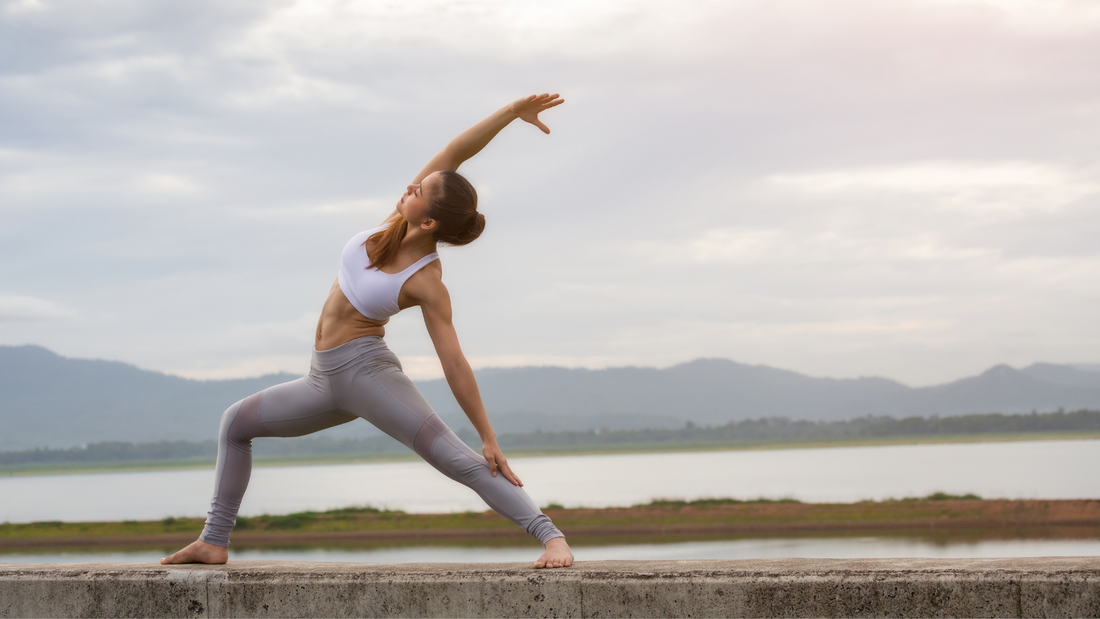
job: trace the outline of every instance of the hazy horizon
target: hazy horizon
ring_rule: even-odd
[[[0,0],[0,294],[0,344],[39,344],[70,358],[101,357],[190,378],[225,378],[307,370],[318,312],[336,273],[339,250],[354,233],[379,223],[421,165],[457,133],[519,95],[560,91],[567,103],[545,115],[549,136],[519,122],[460,170],[477,186],[488,226],[476,244],[440,251],[462,346],[474,367],[667,367],[698,358],[723,358],[823,377],[883,376],[916,388],[975,375],[997,364],[1100,364],[1100,158],[1100,4],[1084,1],[993,0],[792,2],[627,0],[556,3],[420,0],[395,4],[269,0],[244,4],[197,0],[138,4],[114,0]],[[414,379],[437,378],[441,370],[417,310],[393,318],[385,337]]]
[[[529,368],[552,368],[572,370],[609,370],[633,368],[662,370],[699,361],[727,361],[742,365],[757,367],[765,367],[776,370],[797,372],[793,369],[759,364],[750,364],[735,359],[723,357],[700,357],[664,366],[621,365],[602,367],[591,367],[538,364],[503,366],[492,366],[476,367],[475,371],[516,369]],[[7,347],[32,346],[41,348],[67,359],[76,360],[114,362],[124,363],[145,371],[152,371],[175,377],[191,380],[228,380],[257,378],[284,373],[296,376],[298,373],[282,371],[270,372],[245,376],[235,376],[224,378],[198,378],[144,367],[121,360],[98,357],[73,357],[60,354],[47,347],[36,344],[8,345],[0,344],[0,348]],[[880,375],[840,376],[828,376],[799,373],[812,378],[841,379],[880,378],[890,380],[911,388],[918,388],[948,383],[974,376],[1002,365],[1007,365],[1015,370],[1020,370],[1030,366],[1048,364],[1044,361],[1036,361],[1028,364],[1017,366],[1006,364],[994,364],[975,373],[950,378],[945,381],[928,385],[914,385],[890,376]],[[1100,373],[1100,364],[1082,363],[1065,363],[1056,365],[1066,366],[1083,371]],[[443,376],[412,376],[416,380],[442,380]]]

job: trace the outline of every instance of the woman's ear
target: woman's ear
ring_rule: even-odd
[[[433,230],[437,225],[436,220],[428,218],[424,220],[420,225],[422,229],[427,230]]]

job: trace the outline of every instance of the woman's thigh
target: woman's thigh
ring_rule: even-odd
[[[469,485],[474,482],[479,473],[489,474],[488,465],[484,458],[472,450],[457,437],[436,414],[423,396],[408,377],[395,365],[381,369],[376,366],[369,371],[358,372],[350,382],[340,384],[336,391],[341,407],[362,417],[380,429],[403,443],[440,471],[456,480]]]
[[[384,432],[411,448],[421,425],[435,414],[430,405],[408,377],[402,372],[394,356],[391,363],[375,363],[334,378],[333,389],[341,408],[363,418]]]
[[[276,437],[291,437],[309,434],[354,420],[357,416],[347,411],[341,410],[334,399],[326,376],[311,374],[299,379],[271,387],[262,392],[258,410],[258,422]]]

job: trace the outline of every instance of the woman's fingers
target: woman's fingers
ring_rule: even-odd
[[[543,110],[548,109],[557,105],[565,100],[560,98],[558,94],[544,94],[531,101],[532,104],[537,106]]]
[[[558,105],[564,101],[557,92],[553,94],[545,93],[540,95],[531,95],[521,100],[521,105],[528,106],[540,107],[544,109]]]
[[[547,135],[551,129],[538,119],[538,115],[543,111],[564,103],[564,99],[560,98],[560,93],[544,93],[530,95],[515,102],[510,109],[521,119],[534,125]]]
[[[522,481],[518,477],[511,469],[506,461],[501,461],[501,471],[504,475],[506,479],[514,485],[519,486],[523,486]]]
[[[503,455],[496,449],[484,451],[488,452],[483,454],[489,466],[491,475],[495,477],[498,471],[513,485],[522,486],[522,482],[518,477],[511,469]]]

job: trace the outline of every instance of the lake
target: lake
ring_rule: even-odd
[[[855,538],[772,538],[740,540],[594,546],[579,545],[573,549],[578,561],[626,560],[684,560],[782,558],[896,558],[905,557],[950,558],[1038,557],[1045,556],[1100,556],[1100,540],[1003,540],[942,544],[928,541],[867,536]],[[542,551],[533,539],[527,547],[441,547],[423,546],[348,550],[325,548],[299,549],[230,549],[230,561],[250,561],[261,560],[372,563],[411,563],[432,562],[455,563],[500,563],[533,561]],[[178,548],[162,550],[53,552],[33,553],[0,553],[0,563],[72,563],[105,562],[154,563]]]
[[[1100,498],[1100,439],[961,444],[904,445],[828,448],[514,458],[509,459],[537,504],[559,503],[567,507],[629,506],[661,498],[694,499],[710,497],[757,498],[792,498],[807,502],[847,502],[921,496],[940,491],[956,494],[974,493],[986,498],[1065,499]],[[474,492],[447,479],[421,461],[329,465],[256,467],[240,514],[250,516],[367,505],[418,513],[480,511],[487,509]],[[206,515],[212,488],[212,469],[0,477],[0,522],[153,520],[169,516],[193,517]]]

